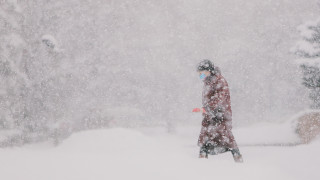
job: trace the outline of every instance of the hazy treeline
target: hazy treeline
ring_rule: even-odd
[[[203,58],[212,59],[215,64],[220,66],[230,85],[235,126],[262,121],[276,121],[308,106],[307,93],[301,84],[301,74],[298,67],[292,60],[296,57],[288,51],[299,37],[296,27],[307,19],[317,17],[318,8],[316,0],[306,3],[302,0],[290,2],[284,0],[258,1],[251,0],[243,2],[229,0],[225,1],[168,1],[144,1],[140,0],[130,1],[107,0],[103,1],[21,0],[0,1],[0,128],[4,130],[18,130],[19,136],[30,141],[35,137],[47,138],[51,136],[61,136],[73,131],[90,128],[119,126],[132,127],[164,125],[170,128],[180,123],[190,122],[190,112],[193,107],[201,106],[201,82],[195,72],[195,66]]]

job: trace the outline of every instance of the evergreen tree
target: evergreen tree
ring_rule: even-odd
[[[320,109],[320,52],[320,19],[308,22],[298,27],[298,29],[302,38],[296,45],[293,49],[294,53],[303,58],[301,62],[300,66],[303,72],[303,83],[310,91],[309,96],[313,103],[311,106],[312,109]]]

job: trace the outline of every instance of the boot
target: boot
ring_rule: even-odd
[[[235,162],[239,163],[243,163],[243,159],[241,154],[240,153],[240,152],[238,148],[236,149],[232,149],[231,152],[233,156]]]
[[[204,158],[208,159],[208,155],[206,154],[201,154],[200,153],[199,158]]]
[[[234,156],[233,154],[234,161],[237,163],[243,163],[243,159],[241,154],[235,154]]]
[[[202,146],[200,149],[199,158],[204,158],[208,159],[208,149],[207,151],[206,146]]]

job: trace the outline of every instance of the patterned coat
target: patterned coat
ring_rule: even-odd
[[[204,85],[202,97],[203,108],[207,111],[203,113],[203,117],[202,126],[200,134],[198,141],[198,145],[201,147],[207,143],[210,143],[214,146],[222,147],[227,148],[237,148],[237,145],[234,139],[234,137],[231,131],[232,127],[232,112],[231,107],[230,94],[228,84],[224,77],[222,76],[219,68],[215,66],[215,72],[212,76],[207,76],[204,80]]]

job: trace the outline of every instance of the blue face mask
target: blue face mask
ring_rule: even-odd
[[[207,76],[203,73],[201,73],[200,78],[202,80]]]

